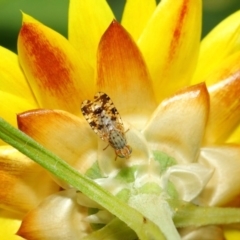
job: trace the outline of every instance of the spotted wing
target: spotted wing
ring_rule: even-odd
[[[123,126],[121,118],[118,112],[109,96],[107,94],[100,92],[99,92],[95,94],[94,99],[93,101],[87,100],[86,100],[82,103],[81,110],[83,114],[83,115],[95,133],[99,135],[103,140],[109,139],[108,133],[110,128],[116,128],[120,131],[123,131]]]
[[[90,126],[96,134],[101,135],[101,132],[103,128],[103,125],[99,122],[99,118],[98,115],[95,114],[94,109],[94,101],[86,100],[82,102],[81,109],[83,115],[89,124]]]
[[[104,111],[104,115],[110,119],[112,124],[113,124],[115,128],[116,128],[120,131],[124,131],[123,128],[123,124],[119,113],[118,112],[111,99],[107,94],[102,92],[98,92],[94,97],[94,100],[101,103],[102,107],[102,108]]]

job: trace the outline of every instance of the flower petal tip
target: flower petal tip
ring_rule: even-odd
[[[156,106],[156,103],[151,81],[146,65],[141,53],[136,44],[128,32],[114,19],[101,38],[98,49],[97,84],[98,89],[108,94],[112,99],[120,113],[125,115],[132,114],[144,116],[144,115],[148,115],[153,111]],[[137,98],[140,101],[136,101]]]

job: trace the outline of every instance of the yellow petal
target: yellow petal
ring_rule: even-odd
[[[156,96],[159,101],[163,99],[182,87],[188,85],[189,82],[196,65],[200,40],[201,24],[201,0],[163,0],[158,6],[148,24],[139,39],[138,44],[142,52],[148,66],[151,75]]]
[[[17,214],[9,212],[9,211],[0,210],[0,227],[1,225],[0,232],[0,239],[3,240],[22,240],[24,239],[19,236],[17,236],[16,233],[20,226],[21,222]]]
[[[219,82],[209,87],[210,99],[210,113],[205,135],[205,144],[225,142],[228,137],[239,124],[240,122],[240,98],[239,94],[240,90],[240,68],[239,64],[240,60],[240,50],[239,52],[230,57],[214,72],[206,79],[206,81]]]
[[[232,227],[228,228],[229,227],[225,228],[224,233],[224,237],[225,235],[226,240],[239,240],[240,238],[240,231],[236,229],[232,229],[230,228]]]
[[[0,207],[6,209],[17,212],[22,214],[26,214],[29,210],[37,206],[42,199],[51,194],[58,191],[59,187],[54,183],[45,170],[28,158],[20,153],[15,149],[9,146],[1,146],[0,149],[0,200]],[[41,179],[41,182],[38,180]]]
[[[115,20],[112,23],[104,34],[99,45],[98,54],[97,83],[98,89],[106,93],[110,96],[121,115],[125,115],[125,119],[130,121],[134,117],[134,123],[136,127],[141,127],[155,107],[156,105],[149,75],[144,61],[136,45],[127,32]]]
[[[135,41],[138,40],[138,39],[145,27],[154,11],[156,7],[156,1],[154,0],[128,0],[125,5],[121,23],[122,23],[123,27],[129,32]]]
[[[228,143],[236,143],[240,144],[240,123],[237,128],[235,130],[227,140]]]
[[[79,115],[79,106],[82,100],[86,99],[90,94],[89,93],[92,86],[91,80],[92,76],[90,73],[88,66],[82,64],[81,59],[77,56],[77,52],[69,43],[66,39],[56,32],[38,22],[29,16],[24,14],[23,25],[20,31],[18,39],[18,44],[19,60],[30,85],[40,106],[43,107],[63,109],[75,114]]]
[[[19,66],[18,59],[16,54],[0,46],[0,77],[1,81],[0,90],[1,92],[5,92],[16,96],[20,98],[24,98],[27,99],[28,103],[36,107],[37,107],[37,105],[30,89],[28,85],[25,77]]]
[[[16,117],[17,114],[21,112],[26,111],[30,109],[36,108],[36,105],[32,105],[27,99],[14,95],[11,94],[7,92],[4,92],[0,91],[0,100],[1,104],[0,111],[0,116],[10,123],[11,125],[16,126],[17,126]]]
[[[23,131],[51,151],[60,157],[74,167],[80,171],[84,173],[96,161],[97,157],[97,137],[96,135],[89,126],[85,119],[81,119],[74,116],[66,112],[58,110],[37,110],[23,113],[18,115],[18,119],[19,129]],[[58,183],[63,187],[67,187],[64,182],[59,180]]]
[[[240,182],[240,176],[239,172],[240,166],[240,149],[239,145],[225,145],[227,146],[210,147],[206,147],[201,149],[201,153],[199,163],[209,167],[215,169],[212,177],[200,196],[199,200],[201,204],[213,206],[221,206],[226,205],[232,202],[235,198],[239,198],[240,192],[240,185],[236,183]],[[239,207],[239,200],[238,205]]]
[[[89,224],[85,220],[88,214],[88,208],[80,206],[77,202],[76,195],[76,191],[73,189],[70,190],[66,190],[50,196],[43,201],[39,206],[39,207],[29,212],[24,219],[22,224],[17,234],[27,239],[33,239],[37,240],[44,239],[73,240],[77,240],[81,239],[88,234],[91,230]]]
[[[214,28],[201,42],[200,50],[199,59],[196,71],[192,82],[195,83],[201,81],[223,61],[229,56],[235,52],[240,50],[240,37],[239,39],[240,31],[240,11],[238,11],[231,15]]]
[[[114,18],[115,18],[110,8],[105,0],[97,0],[99,1],[91,0],[83,1],[75,0],[71,0],[69,7],[68,32],[69,41],[75,48],[80,56],[95,69],[96,65],[96,57],[97,49],[100,39],[102,35],[109,25]],[[93,78],[88,80],[93,82]]]
[[[196,161],[201,143],[208,115],[209,105],[209,96],[205,84],[200,84],[186,88],[180,91],[171,97],[162,102],[153,114],[150,120],[143,131],[144,135],[154,151],[155,150],[162,151],[175,158],[180,163],[187,163]]]

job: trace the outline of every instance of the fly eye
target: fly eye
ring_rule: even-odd
[[[129,156],[132,152],[132,149],[129,145],[125,146],[128,148],[129,154]]]
[[[121,154],[117,153],[117,156],[121,158],[125,158],[125,156]]]
[[[127,145],[122,149],[117,149],[116,151],[116,155],[121,158],[126,158],[127,160],[130,156],[132,152],[132,148],[128,145]]]

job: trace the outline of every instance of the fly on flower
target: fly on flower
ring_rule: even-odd
[[[103,140],[108,142],[114,149],[117,157],[124,158],[128,159],[130,156],[132,151],[131,147],[127,144],[123,124],[120,116],[117,110],[109,96],[105,93],[99,92],[95,94],[93,101],[87,100],[83,101],[81,108],[83,115],[88,122],[91,127],[98,136]]]

